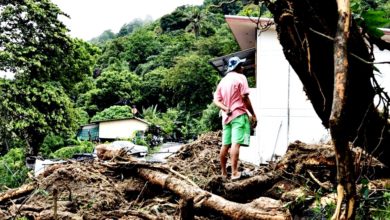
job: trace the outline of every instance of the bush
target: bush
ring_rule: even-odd
[[[89,142],[81,142],[80,145],[74,146],[70,146],[62,148],[50,154],[50,158],[59,159],[67,159],[72,158],[73,155],[77,153],[92,153],[94,148],[93,144]]]
[[[210,131],[214,131],[221,130],[222,128],[222,120],[219,116],[220,109],[216,106],[213,104],[208,104],[207,109],[203,110],[201,118],[197,122],[197,126],[196,127],[198,134],[205,133]]]
[[[62,137],[54,135],[49,135],[47,136],[46,136],[40,148],[40,152],[44,158],[50,155],[50,153],[54,152],[62,147],[65,147],[64,140]]]
[[[14,188],[19,186],[23,184],[27,178],[28,169],[25,165],[25,154],[22,148],[15,148],[10,150],[7,154],[0,158],[0,191],[6,190],[6,187],[10,188]]]
[[[136,136],[134,139],[134,144],[139,145],[148,146],[148,143],[141,137]]]
[[[96,115],[92,117],[91,122],[93,122],[105,120],[118,119],[129,118],[133,117],[132,111],[130,106],[117,106],[115,105],[105,109],[101,112],[97,113]]]

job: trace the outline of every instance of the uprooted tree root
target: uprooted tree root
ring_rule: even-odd
[[[288,219],[298,216],[313,218],[314,214],[310,212],[310,208],[334,202],[335,164],[333,147],[329,145],[308,145],[298,142],[291,144],[286,154],[276,163],[261,167],[240,161],[240,170],[251,170],[255,175],[250,178],[234,182],[220,175],[220,167],[218,157],[220,144],[220,131],[203,135],[195,141],[185,145],[164,164],[151,164],[130,159],[123,161],[105,161],[71,162],[53,165],[37,178],[22,187],[0,194],[0,219],[8,219],[24,216],[30,219],[188,219]],[[390,180],[379,180],[386,174],[385,169],[380,163],[362,151],[355,150],[356,169],[373,180],[370,187],[382,188],[388,187]]]

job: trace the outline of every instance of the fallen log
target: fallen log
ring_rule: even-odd
[[[12,189],[2,193],[0,193],[0,204],[2,204],[10,200],[15,199],[16,199],[22,196],[30,193],[37,187],[36,184],[37,183],[32,182],[34,183],[27,184],[20,187],[21,188]]]
[[[267,173],[259,175],[243,180],[239,182],[230,182],[223,184],[225,193],[225,198],[236,201],[241,202],[251,199],[251,200],[259,197],[265,193],[268,190],[277,182],[281,179],[281,172],[276,171],[272,171]]]
[[[293,219],[287,209],[281,206],[275,206],[275,202],[271,206],[267,206],[269,202],[260,206],[254,206],[250,204],[243,204],[237,203],[227,200],[222,197],[201,189],[190,184],[186,181],[179,179],[174,176],[154,170],[146,168],[138,168],[138,175],[153,184],[155,184],[168,189],[178,195],[185,200],[194,200],[194,205],[212,210],[226,217],[233,219],[269,219],[276,220]]]

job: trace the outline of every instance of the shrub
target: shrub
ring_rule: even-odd
[[[25,165],[25,154],[22,148],[13,148],[5,155],[0,159],[0,191],[7,189],[4,187],[13,188],[18,187],[24,183],[27,178],[28,169]]]
[[[71,158],[74,154],[79,153],[92,153],[94,148],[93,144],[89,142],[81,142],[80,145],[74,146],[70,146],[62,148],[50,154],[50,157],[56,159],[67,159]]]
[[[64,140],[62,137],[54,135],[49,135],[47,136],[46,136],[40,148],[40,152],[42,155],[42,156],[46,157],[50,155],[50,153],[54,152],[62,147],[65,147]]]
[[[92,117],[91,122],[94,122],[104,120],[118,119],[134,117],[133,116],[130,106],[117,106],[115,105],[105,109],[101,112],[97,113],[96,115]]]

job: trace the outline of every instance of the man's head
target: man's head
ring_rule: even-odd
[[[235,71],[241,73],[243,72],[243,63],[247,60],[245,59],[240,59],[239,57],[235,56],[233,57],[231,57],[228,62],[228,68],[226,73],[233,71]]]

